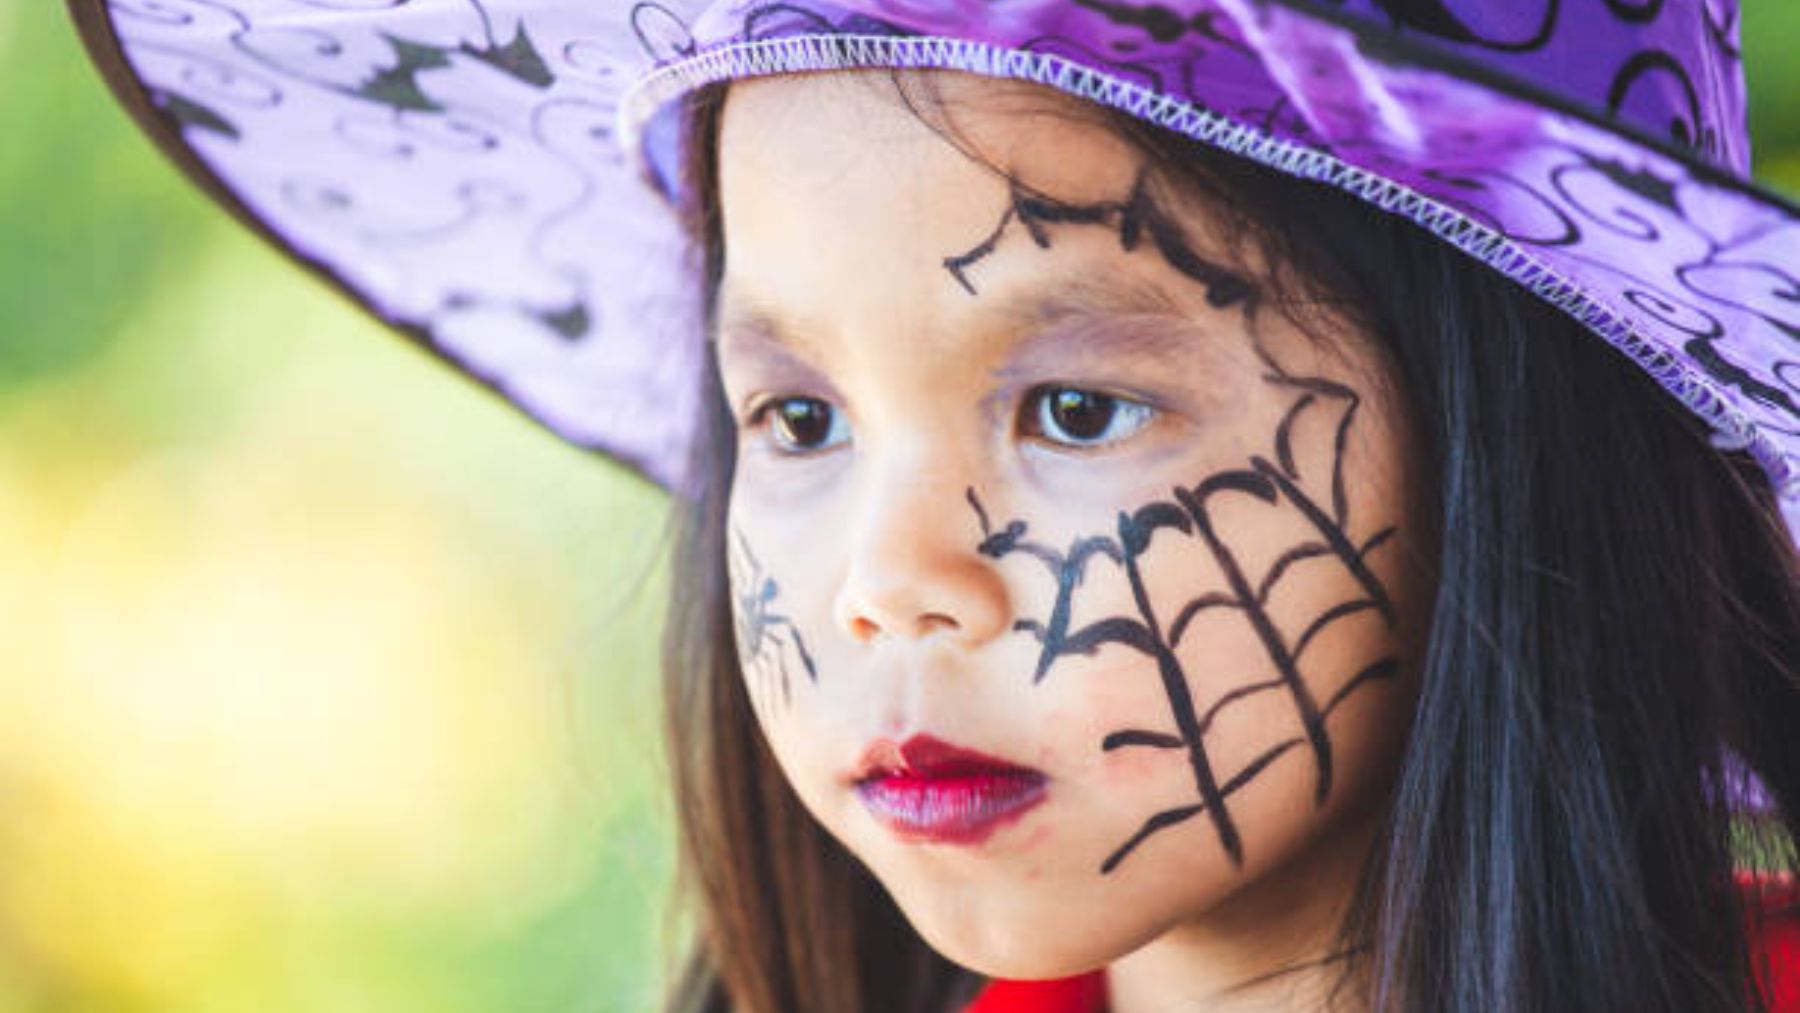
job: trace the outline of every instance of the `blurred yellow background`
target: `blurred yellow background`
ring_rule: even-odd
[[[0,1012],[603,1011],[651,1009],[666,968],[670,837],[656,738],[654,638],[663,590],[663,498],[640,481],[555,442],[503,405],[385,333],[204,204],[109,103],[55,0],[0,0],[0,808]],[[1800,3],[1748,0],[1744,28],[1762,176],[1800,194]]]

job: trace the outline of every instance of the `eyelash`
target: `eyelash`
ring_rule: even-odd
[[[1029,436],[1067,451],[1078,453],[1093,451],[1121,443],[1147,426],[1159,416],[1159,410],[1141,401],[1125,396],[1063,384],[1047,384],[1031,388],[1022,400],[1015,417],[1021,429]],[[1112,409],[1101,436],[1111,431],[1121,412],[1136,422],[1126,434],[1105,440],[1098,438],[1066,440],[1050,438],[1043,429],[1047,410],[1051,410],[1050,395],[1073,395],[1090,403],[1097,401]],[[818,446],[794,446],[773,435],[777,423],[771,416],[785,405],[809,404],[823,406],[832,412],[826,438],[845,427],[841,411],[823,399],[805,396],[777,396],[761,401],[750,409],[744,423],[746,431],[754,432],[767,428],[776,453],[791,457],[805,457],[824,452],[837,443]]]

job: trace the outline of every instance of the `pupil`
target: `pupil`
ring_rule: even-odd
[[[1090,440],[1100,437],[1110,425],[1115,408],[1115,399],[1107,395],[1077,390],[1061,390],[1052,395],[1051,410],[1057,425],[1070,435],[1078,439]]]
[[[789,400],[780,406],[777,414],[780,425],[787,440],[794,445],[807,447],[814,446],[823,441],[829,433],[830,427],[829,410],[821,402],[810,400]]]

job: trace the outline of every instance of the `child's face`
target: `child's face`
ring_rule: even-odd
[[[1278,312],[1260,276],[1232,262],[1204,207],[1143,176],[1144,157],[1062,101],[1019,86],[939,76],[955,125],[1005,176],[965,156],[901,104],[883,77],[825,75],[734,84],[719,139],[727,271],[721,294],[718,354],[740,444],[728,521],[740,660],[760,722],[790,782],[813,815],[876,874],[924,937],[949,958],[994,975],[1053,976],[1109,963],[1161,937],[1208,935],[1303,947],[1330,929],[1371,838],[1410,713],[1420,588],[1400,562],[1416,534],[1402,409],[1377,352],[1347,326],[1308,336]],[[923,736],[981,755],[947,755]]]

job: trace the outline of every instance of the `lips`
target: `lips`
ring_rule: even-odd
[[[1044,800],[1048,778],[1041,772],[960,747],[928,735],[916,735],[899,744],[880,739],[870,745],[849,778],[857,795],[873,818],[905,841],[976,845]]]

